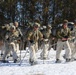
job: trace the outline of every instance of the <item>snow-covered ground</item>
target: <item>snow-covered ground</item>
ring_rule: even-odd
[[[65,50],[63,50],[61,54],[61,58],[62,62],[60,63],[55,63],[55,59],[56,51],[55,51],[52,49],[51,49],[48,56],[50,58],[46,60],[37,59],[38,64],[36,65],[30,66],[28,59],[29,59],[29,53],[26,54],[26,56],[23,61],[20,67],[19,64],[20,63],[11,63],[13,62],[7,63],[0,63],[0,75],[76,75],[76,61],[66,63],[65,61],[66,60],[62,58],[63,53],[64,55]],[[25,54],[25,51],[21,51],[21,54],[22,60]],[[41,57],[39,55],[41,51],[40,49],[37,53],[37,58]]]

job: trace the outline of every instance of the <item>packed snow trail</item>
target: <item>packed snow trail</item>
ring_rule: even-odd
[[[51,48],[49,55],[48,54],[49,59],[45,60],[44,59],[44,63],[43,65],[43,60],[39,59],[37,59],[38,64],[31,66],[30,67],[29,60],[29,53],[26,54],[26,56],[23,61],[20,67],[19,64],[18,66],[19,62],[17,63],[13,63],[11,60],[10,63],[1,63],[0,61],[0,75],[76,75],[76,66],[75,68],[76,64],[76,61],[66,63],[65,61],[66,60],[62,58],[64,57],[62,57],[65,51],[64,49],[61,54],[61,58],[62,62],[60,63],[55,63],[55,59],[56,51],[55,51],[52,49]],[[40,49],[37,53],[37,58],[40,58],[40,55],[41,51]],[[21,53],[21,58],[22,56],[21,60],[22,59],[24,55],[25,53],[25,51],[22,51]],[[10,59],[11,58],[7,59],[10,60]]]

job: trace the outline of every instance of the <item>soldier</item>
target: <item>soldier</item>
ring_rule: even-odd
[[[27,37],[27,39],[29,42],[30,53],[30,57],[29,61],[31,64],[32,65],[37,63],[36,60],[36,52],[38,48],[38,40],[43,38],[43,36],[41,32],[39,30],[40,24],[39,23],[35,23],[32,30],[30,31]]]
[[[20,28],[19,28],[18,22],[14,22],[14,25],[16,27],[16,29],[19,35],[19,37],[21,41],[20,41],[20,44],[19,43],[16,43],[16,46],[17,46],[17,53],[19,51],[19,48],[21,49],[22,45],[23,42],[22,41],[23,41],[23,35]],[[19,45],[21,46],[19,47]],[[22,42],[22,43],[21,42]]]
[[[45,26],[42,27],[44,28],[42,32],[43,34],[43,40],[42,49],[43,49],[41,53],[41,58],[43,59],[47,59],[48,53],[48,49],[49,49],[52,47],[50,46],[51,42],[51,25],[47,25],[47,27]]]
[[[5,38],[6,32],[7,34],[10,30],[10,25],[9,24],[5,24],[5,26],[2,26],[2,31],[3,29],[2,36],[2,37],[4,45],[2,47],[1,52],[1,56],[4,54],[5,46],[6,41],[5,43]]]
[[[49,33],[49,39],[48,37],[49,41],[49,49],[47,50],[50,50],[52,46],[51,47],[52,41],[53,39],[54,41],[54,38],[52,34],[52,30],[51,32],[52,28],[52,26],[50,24],[47,26],[47,30],[46,28],[48,35]]]
[[[74,27],[72,33],[72,43],[71,48],[72,46],[72,52],[71,50],[72,55],[71,56],[72,60],[76,60],[76,22],[74,22]]]
[[[18,38],[19,40],[19,35],[15,28],[15,26],[13,26],[10,28],[10,32],[8,34],[7,32],[5,37],[6,41],[5,39],[6,44],[5,42],[6,46],[5,44],[6,48],[3,56],[2,62],[7,63],[5,62],[9,62],[5,60],[6,57],[9,52],[12,51],[13,55],[14,63],[18,62],[17,61],[17,56],[16,51],[15,53],[17,46],[16,48],[16,43],[20,43],[19,42]]]
[[[68,39],[69,38],[71,33],[70,34],[70,30],[67,26],[68,21],[66,19],[65,21],[64,19],[62,28],[57,31],[57,40],[58,38],[57,44],[56,57],[56,63],[61,62],[60,58],[60,54],[63,47],[65,47],[63,48],[67,51],[65,51],[66,57],[66,62],[69,62],[71,58],[71,49],[69,44]]]

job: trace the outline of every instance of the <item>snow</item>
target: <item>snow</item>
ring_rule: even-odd
[[[11,63],[13,62],[7,63],[0,63],[0,75],[76,75],[76,66],[75,68],[76,64],[76,61],[70,62],[65,62],[65,58],[64,60],[62,56],[64,54],[65,50],[62,50],[61,57],[62,62],[60,63],[55,63],[55,59],[56,51],[52,49],[49,51],[49,56],[48,54],[49,59],[45,60],[37,59],[38,64],[31,66],[29,63],[29,59],[28,61],[29,57],[29,53],[26,54],[26,56],[22,62],[21,66],[19,66],[19,63]],[[26,52],[24,49],[22,52],[21,50],[21,54],[22,60]],[[41,51],[40,49],[37,53],[37,57],[38,59]]]

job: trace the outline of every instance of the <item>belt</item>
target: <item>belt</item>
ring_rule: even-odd
[[[66,40],[62,40],[62,42],[68,41]]]
[[[64,40],[58,39],[58,41],[61,41],[64,42],[68,40]]]

